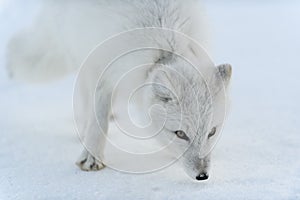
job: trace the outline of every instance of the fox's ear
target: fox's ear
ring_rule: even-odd
[[[218,77],[221,77],[225,87],[227,87],[230,81],[232,73],[232,68],[230,64],[223,64],[218,66],[217,65],[217,69]]]
[[[160,100],[166,103],[167,102],[172,100],[173,98],[173,93],[174,89],[171,82],[170,77],[170,76],[167,71],[160,69],[158,69],[153,72],[153,76],[152,81],[153,79],[152,88],[153,94]]]

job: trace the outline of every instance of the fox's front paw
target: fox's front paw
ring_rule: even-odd
[[[81,155],[76,163],[80,168],[81,170],[88,171],[95,171],[100,170],[105,167],[103,163],[95,158],[95,157],[88,152],[89,151],[83,150],[82,154]]]

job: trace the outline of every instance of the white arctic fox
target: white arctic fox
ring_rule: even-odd
[[[142,80],[150,82],[150,87],[144,95],[143,106],[148,107],[153,104],[157,104],[164,108],[166,113],[154,112],[153,123],[159,123],[166,118],[162,133],[167,138],[173,138],[173,143],[176,149],[183,152],[182,163],[187,173],[197,180],[204,180],[208,178],[210,163],[210,152],[216,141],[222,127],[223,113],[219,117],[216,111],[223,105],[231,74],[231,66],[227,64],[214,66],[205,53],[196,43],[196,41],[207,48],[206,29],[202,15],[197,1],[193,0],[184,1],[180,0],[67,0],[60,1],[48,0],[43,3],[42,10],[32,27],[25,30],[13,37],[8,47],[8,71],[12,77],[34,81],[44,81],[78,69],[91,50],[110,36],[126,31],[130,33],[116,44],[107,49],[106,54],[110,54],[116,48],[139,46],[141,43],[156,48],[132,55],[129,59],[115,65],[107,71],[100,84],[98,83],[99,73],[92,69],[82,73],[84,78],[79,78],[82,101],[82,128],[81,132],[85,135],[83,141],[86,147],[76,163],[83,170],[99,170],[104,167],[103,160],[103,150],[111,112],[111,101],[114,85],[123,74],[136,67],[136,63],[141,64],[147,63],[147,69],[131,80],[138,82]],[[99,69],[104,70],[106,57],[102,57],[97,65]],[[95,112],[92,103],[96,103]],[[130,63],[132,59],[139,62]],[[192,68],[190,62],[197,67]]]

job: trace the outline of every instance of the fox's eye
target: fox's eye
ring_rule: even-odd
[[[216,131],[216,127],[213,127],[211,131],[208,136],[208,138],[209,138],[215,135]]]
[[[167,103],[171,101],[173,99],[169,97],[165,97],[159,96],[158,97],[162,102]]]
[[[183,139],[189,141],[189,139],[185,133],[185,132],[181,130],[178,130],[173,133],[177,134],[175,135],[181,139]]]

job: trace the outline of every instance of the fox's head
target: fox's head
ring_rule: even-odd
[[[161,133],[164,139],[164,145],[168,144],[168,147],[175,156],[182,155],[180,159],[188,175],[197,180],[203,180],[208,179],[209,175],[210,161],[210,153],[217,140],[221,130],[225,114],[224,106],[227,89],[231,75],[231,66],[226,64],[215,67],[211,67],[208,73],[202,75],[193,70],[189,69],[183,62],[177,61],[173,61],[157,67],[151,72],[152,84],[152,103],[157,105],[164,110],[164,114],[160,109],[152,111],[156,114],[152,115],[153,121],[161,126],[164,121]]]

